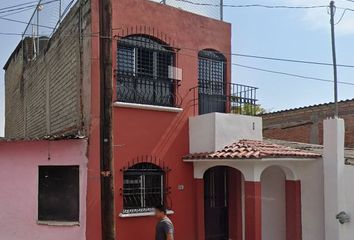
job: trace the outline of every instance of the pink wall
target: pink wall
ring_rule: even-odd
[[[81,240],[85,239],[86,217],[86,194],[87,172],[87,160],[86,156],[87,140],[79,139],[81,140],[43,141],[0,142],[0,239],[13,240],[25,239],[34,240]],[[50,226],[37,224],[38,184],[38,165],[80,165],[80,226]],[[48,160],[48,151],[50,154],[50,160]]]

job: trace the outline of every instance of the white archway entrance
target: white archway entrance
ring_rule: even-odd
[[[281,168],[277,166],[270,166],[263,171],[261,175],[262,204],[262,240],[286,240],[286,189],[285,191],[286,183],[286,178],[285,174]]]

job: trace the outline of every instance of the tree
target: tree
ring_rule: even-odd
[[[265,109],[258,104],[244,103],[246,104],[235,105],[231,107],[231,113],[247,115],[259,115],[263,114],[267,112],[266,109]]]

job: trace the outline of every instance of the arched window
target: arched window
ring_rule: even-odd
[[[123,194],[123,203],[124,213],[131,213],[148,212],[152,210],[155,206],[159,205],[163,205],[165,200],[165,189],[164,185],[165,179],[165,172],[158,166],[154,164],[150,163],[138,163],[124,171]]]
[[[198,53],[199,61],[199,75],[198,79],[199,93],[199,114],[203,114],[213,112],[226,112],[226,77],[225,73],[226,67],[226,58],[220,53],[214,50],[203,50]]]
[[[165,106],[174,106],[174,84],[175,82],[171,73],[171,70],[174,65],[174,53],[172,49],[168,47],[163,43],[151,37],[142,35],[133,35],[120,39],[118,42],[117,61],[117,97],[118,101],[145,104]]]

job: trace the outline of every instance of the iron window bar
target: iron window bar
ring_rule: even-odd
[[[117,63],[116,77],[117,81],[116,89],[118,101],[142,104],[177,107],[177,99],[176,94],[178,82],[173,75],[173,68],[175,60],[175,56],[174,52],[171,48],[167,48],[165,44],[151,37],[139,35],[132,35],[118,40]]]
[[[138,163],[129,168],[124,170],[123,195],[123,213],[139,213],[148,212],[152,211],[153,207],[157,205],[165,204],[165,196],[168,190],[165,186],[165,172],[159,167],[151,163]]]

